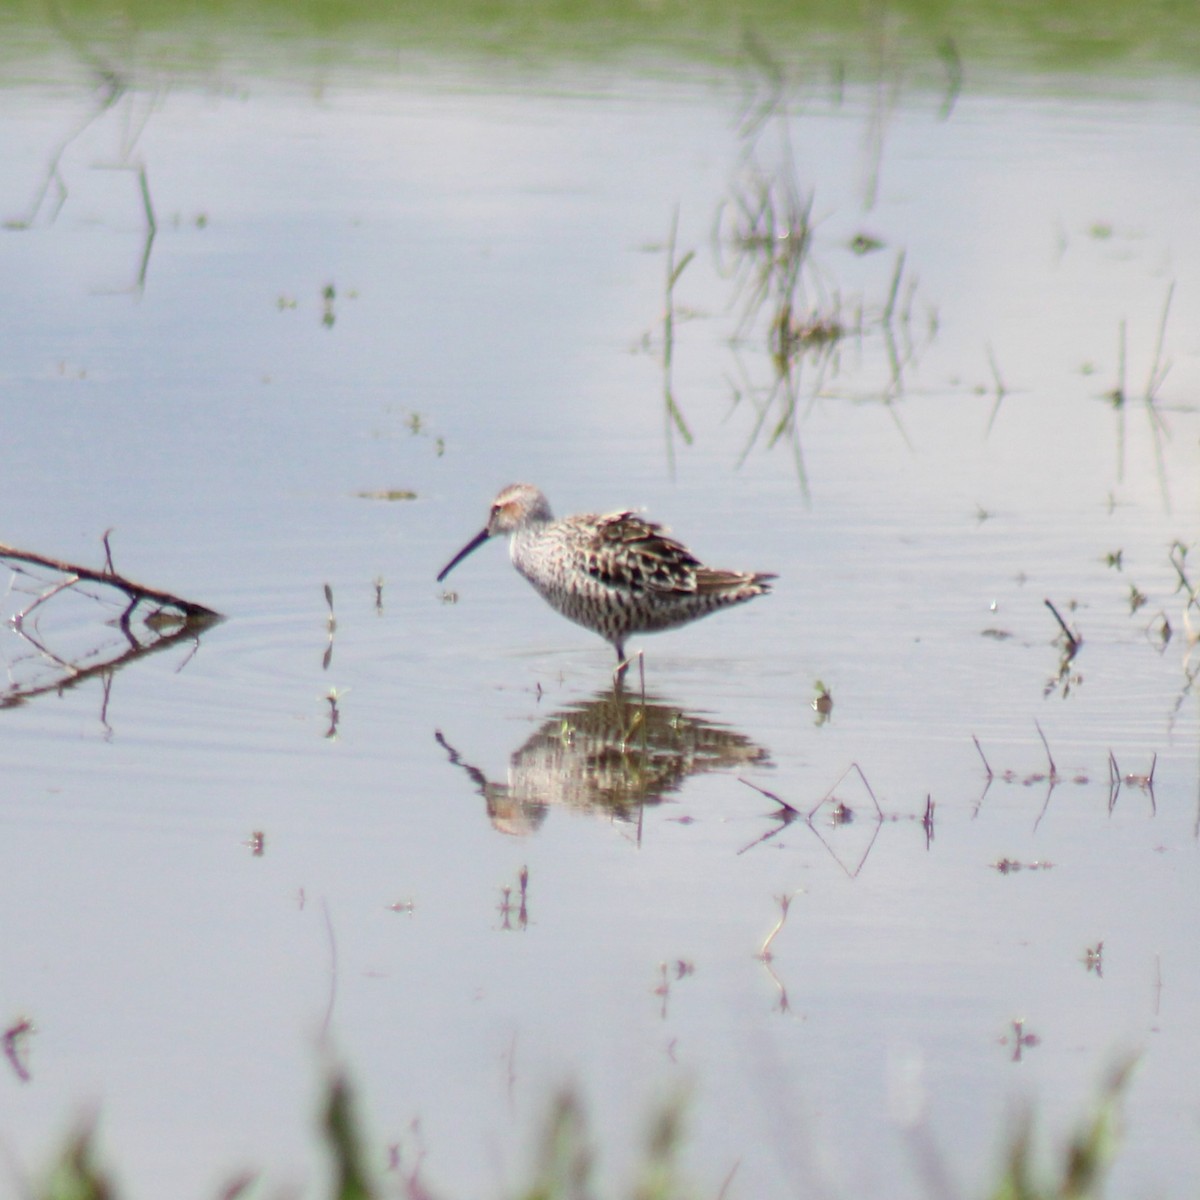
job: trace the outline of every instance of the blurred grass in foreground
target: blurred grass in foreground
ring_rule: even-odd
[[[1117,1150],[1120,1104],[1135,1062],[1132,1057],[1114,1070],[1100,1088],[1094,1108],[1063,1147],[1047,1154],[1036,1145],[1040,1140],[1033,1117],[1027,1111],[1007,1139],[1000,1179],[987,1193],[989,1200],[1099,1200]],[[332,1164],[327,1200],[378,1200],[398,1196],[408,1200],[439,1200],[440,1194],[420,1176],[420,1163],[406,1173],[397,1160],[382,1185],[370,1164],[373,1155],[355,1110],[351,1087],[344,1075],[334,1072],[326,1082],[322,1106],[321,1134]],[[581,1103],[575,1094],[566,1090],[553,1100],[541,1136],[530,1183],[516,1193],[515,1200],[587,1200],[598,1195],[593,1179],[596,1156]],[[698,1189],[683,1184],[677,1164],[684,1137],[685,1103],[677,1099],[664,1104],[650,1120],[638,1175],[624,1194],[631,1200],[681,1200],[723,1197],[730,1183]],[[99,1163],[94,1125],[87,1123],[71,1136],[32,1200],[121,1200],[122,1193]],[[247,1172],[223,1187],[213,1200],[249,1200],[278,1194]]]

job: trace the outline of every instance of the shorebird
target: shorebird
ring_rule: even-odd
[[[486,526],[457,553],[436,577],[439,583],[461,561],[493,536],[508,535],[513,565],[552,607],[569,619],[599,634],[614,646],[620,671],[626,663],[625,642],[630,635],[670,629],[768,592],[772,574],[713,569],[702,564],[682,545],[665,534],[661,527],[628,510],[604,515],[581,514],[555,520],[545,495],[533,485],[518,483],[504,488],[494,500]]]

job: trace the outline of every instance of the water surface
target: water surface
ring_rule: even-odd
[[[1195,674],[1172,557],[1198,582],[1198,110],[1191,80],[964,88],[948,108],[945,86],[803,79],[748,132],[746,97],[764,99],[757,74],[592,67],[534,85],[431,64],[410,73],[135,86],[104,109],[84,79],[0,90],[1,213],[5,344],[4,541],[98,566],[108,528],[118,569],[219,609],[228,619],[200,637],[3,711],[0,1019],[31,1018],[26,1073],[0,1072],[4,1143],[25,1171],[44,1163],[79,1109],[95,1105],[104,1153],[130,1196],[207,1196],[248,1165],[280,1187],[314,1185],[314,1093],[329,1044],[358,1081],[381,1172],[390,1146],[445,1195],[502,1194],[522,1181],[553,1089],[573,1082],[588,1107],[606,1185],[629,1178],[653,1106],[682,1088],[689,1094],[686,1169],[701,1194],[743,1195],[925,1193],[912,1128],[927,1132],[965,1193],[987,1186],[1014,1103],[1034,1101],[1061,1135],[1119,1054],[1141,1051],[1114,1190],[1187,1195],[1200,1175],[1194,1116],[1200,965],[1184,916],[1194,906],[1200,790]],[[433,580],[505,482],[535,481],[561,513],[642,506],[713,564],[778,572],[772,597],[644,642],[648,717],[613,706],[609,647],[548,611],[493,545],[456,569],[449,597]],[[807,313],[839,317],[843,337],[794,361],[782,384],[768,348],[773,306],[752,304],[754,256],[738,259],[736,201],[785,184],[812,207],[812,248],[797,295]],[[92,601],[40,616],[51,659],[9,630],[2,641],[13,686],[122,641]],[[663,358],[667,241],[679,263],[670,385],[692,440],[667,431]],[[1083,638],[1068,664],[1047,598]],[[787,822],[746,780],[814,817]],[[794,897],[767,964],[758,955],[787,895]],[[835,701],[824,723],[810,707],[820,679]]]

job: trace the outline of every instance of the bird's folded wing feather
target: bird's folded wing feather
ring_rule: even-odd
[[[586,539],[584,559],[586,569],[591,576],[604,584],[638,591],[695,593],[698,588],[698,574],[706,571],[686,548],[665,534],[660,527],[631,512],[618,512],[594,519]]]

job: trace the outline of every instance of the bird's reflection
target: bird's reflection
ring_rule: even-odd
[[[506,783],[489,779],[483,771],[467,762],[439,730],[435,736],[453,764],[463,769],[485,800],[489,819],[498,831],[524,836],[538,829],[552,805],[605,814],[620,820],[636,821],[645,805],[656,804],[679,789],[694,774],[770,763],[769,753],[745,735],[652,696],[631,695],[616,688],[553,713],[511,756]]]

